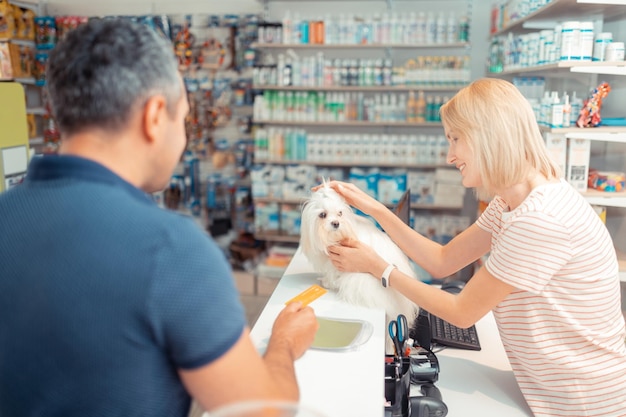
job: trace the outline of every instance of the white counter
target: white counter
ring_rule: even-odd
[[[382,417],[384,408],[384,340],[386,332],[385,314],[382,310],[362,308],[341,301],[330,291],[310,304],[318,316],[367,320],[373,324],[374,332],[370,340],[356,351],[336,352],[309,350],[296,363],[296,371],[301,393],[301,403],[320,411],[327,417]],[[482,351],[457,350],[449,348],[437,353],[440,364],[439,380],[436,384],[449,410],[448,416],[512,417],[532,415],[517,385],[504,352],[493,317],[489,315],[476,324]],[[305,258],[298,250],[252,330],[252,338],[261,353],[265,350],[274,319],[287,301],[310,286],[319,282]]]

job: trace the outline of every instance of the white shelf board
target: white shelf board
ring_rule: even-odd
[[[491,35],[494,36],[516,31],[521,31],[541,28],[553,27],[557,21],[578,20],[582,19],[593,20],[594,16],[600,17],[604,20],[626,13],[626,10],[622,6],[626,5],[626,1],[622,0],[552,0],[551,2],[531,13],[521,18],[511,22],[505,27]]]
[[[46,109],[42,107],[36,107],[34,108],[27,108],[26,111],[27,114],[42,115],[46,115],[47,113]]]
[[[252,89],[259,90],[294,91],[344,91],[348,92],[357,91],[385,92],[392,91],[400,91],[421,90],[426,92],[431,91],[457,91],[466,86],[468,84],[460,84],[458,85],[443,85],[439,86],[423,85],[407,85],[385,86],[286,86],[264,85],[255,85]]]
[[[34,40],[22,39],[9,39],[10,43],[17,45],[31,47],[31,48],[35,48],[36,46],[36,44]]]
[[[626,75],[626,61],[603,61],[599,62],[585,61],[559,61],[561,62],[529,67],[523,67],[507,69],[498,73],[489,73],[490,75],[495,76],[523,74],[530,73],[541,73],[559,71],[565,71],[579,73],[606,74],[619,75]]]
[[[602,192],[597,190],[590,189],[581,193],[590,204],[595,205],[610,207],[626,208],[626,192]]]
[[[400,49],[425,49],[462,48],[471,46],[468,42],[457,42],[455,43],[414,44],[290,44],[268,43],[255,43],[251,44],[251,48],[258,49],[383,49],[387,48]]]
[[[604,74],[607,75],[626,75],[626,61],[614,61],[608,62],[604,62],[589,62],[581,63],[570,68],[570,71],[576,73]]]
[[[407,163],[375,162],[349,161],[336,162],[320,161],[296,160],[288,160],[280,159],[282,160],[266,159],[255,159],[255,163],[261,164],[284,165],[291,165],[295,164],[302,165],[309,165],[327,167],[352,167],[356,166],[361,167],[391,167],[417,169],[425,169],[450,168],[450,165],[446,164],[423,164]]]
[[[603,128],[597,128],[577,129],[579,130],[565,133],[565,137],[572,139],[586,139],[596,141],[612,142],[621,143],[626,143],[626,127],[607,127]],[[595,131],[599,129],[608,129],[603,131]]]
[[[34,137],[29,139],[29,144],[32,145],[40,145],[44,143],[44,139],[43,136],[38,136],[40,137]]]
[[[441,122],[428,122],[422,123],[400,122],[384,122],[362,121],[339,121],[335,122],[329,121],[328,122],[322,121],[287,121],[265,120],[254,120],[254,123],[261,124],[283,126],[302,126],[304,125],[309,126],[348,127],[441,127],[443,126]]]
[[[18,78],[14,78],[14,81],[22,84],[35,85],[36,83],[36,79],[33,77],[16,77]]]

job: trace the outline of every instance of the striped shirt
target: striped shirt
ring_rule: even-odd
[[[517,288],[493,310],[501,338],[519,386],[535,416],[626,416],[626,329],[621,311],[619,274],[615,251],[607,229],[583,197],[566,182],[542,185],[534,189],[519,207],[510,212],[504,200],[496,196],[477,221],[478,226],[492,234],[491,251],[485,266],[493,276]]]

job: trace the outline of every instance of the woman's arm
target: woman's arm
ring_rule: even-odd
[[[385,206],[367,194],[351,183],[333,181],[328,184],[339,193],[350,205],[375,218],[379,224],[404,253],[433,276],[437,278],[448,276],[466,266],[488,252],[490,248],[491,235],[474,224],[458,235],[447,245],[443,246],[418,233],[407,225]],[[366,268],[376,268],[376,259]]]

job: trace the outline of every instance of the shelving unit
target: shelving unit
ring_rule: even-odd
[[[442,124],[439,122],[426,122],[422,123],[404,122],[383,122],[361,121],[340,121],[334,122],[330,121],[326,122],[322,121],[286,121],[264,120],[255,120],[255,124],[263,124],[281,126],[309,126],[332,127],[430,127],[441,128]]]
[[[624,14],[624,9],[620,5],[626,5],[626,1],[620,0],[553,0],[541,8],[523,17],[509,23],[504,27],[491,35],[494,36],[505,34],[512,31],[535,30],[553,26],[554,21],[558,20],[562,21],[596,17],[606,20],[611,19]]]
[[[437,62],[443,56],[469,57],[470,43],[465,41],[446,43],[400,43],[396,42],[359,44],[355,43],[307,43],[303,44],[258,42],[252,45],[255,49],[271,54],[296,54],[301,60],[319,53],[326,60],[364,60],[368,61],[385,60],[392,62],[393,70],[404,71],[400,63],[424,55],[426,60],[436,55]],[[325,135],[345,134],[357,136],[366,132],[373,135],[397,135],[443,133],[442,123],[438,121],[417,122],[398,121],[397,117],[375,121],[360,120],[328,121],[325,114],[318,120],[295,120],[290,117],[286,120],[275,120],[253,119],[256,125],[284,131],[305,130],[304,136],[312,136],[318,133]],[[315,86],[303,85],[279,85],[256,84],[252,87],[258,91],[295,92],[327,92],[331,94],[358,93],[366,99],[378,93],[398,94],[422,91],[440,97],[451,96],[460,89],[466,86],[469,80],[460,81],[463,75],[448,82],[427,78],[421,74],[415,76],[416,80],[407,78],[407,85],[396,82],[361,85],[351,82],[338,84],[335,79],[332,86],[308,81],[301,84],[316,84]],[[423,173],[450,166],[443,164],[393,163],[385,161],[381,153],[381,161],[360,162],[357,157],[339,161],[324,161],[317,158],[311,160],[279,159],[275,154],[267,158],[255,159],[255,164],[277,166],[311,166],[326,169],[343,169],[346,173],[349,168],[381,168],[415,170]],[[305,199],[293,199],[262,197],[254,197],[254,203],[300,206]],[[413,210],[455,211],[459,214],[462,207],[430,204],[411,204]],[[274,241],[299,241],[298,237],[259,232],[254,235],[259,239]],[[343,11],[338,3],[332,19],[343,13],[362,15],[368,11]],[[457,15],[465,13],[471,16],[471,2],[457,1],[457,5],[463,3],[467,10],[455,10]],[[415,11],[429,11],[427,7],[437,7],[448,16],[449,9],[424,2],[426,9],[415,7]],[[387,12],[396,12],[394,0],[386,0]],[[264,0],[266,19],[272,21],[268,7],[272,0]],[[300,11],[302,15],[316,16],[314,12],[304,6]],[[286,4],[293,16],[297,2]],[[466,70],[469,79],[469,68],[450,65],[450,69]],[[402,2],[405,6],[414,7],[410,2]],[[277,60],[271,60],[265,67],[272,65]],[[281,20],[275,16],[273,21]],[[284,8],[279,13],[286,13]],[[381,10],[374,10],[375,15]]]
[[[596,30],[605,23],[626,17],[626,0],[552,0],[551,2],[530,14],[507,24],[501,29],[492,34],[492,38],[510,33],[521,33],[554,28],[557,22],[579,19],[596,22]],[[514,68],[508,68],[498,73],[491,73],[492,76],[501,76],[534,75],[543,76],[547,81],[565,77],[569,74],[589,74],[587,81],[591,86],[597,84],[597,75],[626,76],[626,61],[597,61],[593,62],[569,61],[562,61],[544,65]],[[541,127],[542,132],[563,136],[568,139],[582,139],[621,144],[626,144],[626,126],[602,126],[594,128],[583,128],[573,127],[552,129]],[[626,209],[626,192],[602,192],[591,188],[582,193],[590,204],[622,210]],[[620,240],[621,236],[613,230],[612,236],[616,244],[616,251],[618,255],[621,281],[626,283],[626,253],[617,249],[617,244],[626,244]],[[623,166],[622,170],[626,170],[626,155],[622,155]]]
[[[440,86],[420,85],[405,85],[383,86],[286,86],[264,85],[254,85],[252,89],[259,90],[292,91],[321,91],[344,92],[399,92],[419,90],[426,92],[454,92],[466,86],[467,84],[461,85],[444,85]]]
[[[310,161],[306,160],[289,160],[283,159],[279,160],[271,159],[262,160],[258,159],[254,162],[261,164],[284,165],[290,165],[294,164],[303,165],[322,165],[326,167],[350,167],[357,163],[361,167],[391,167],[415,169],[425,169],[430,170],[438,168],[449,168],[449,165],[439,164],[409,164],[385,162],[359,162],[355,161],[333,162]]]
[[[424,49],[443,49],[466,48],[471,45],[467,42],[457,42],[453,43],[440,43],[418,44],[405,44],[401,43],[385,44],[294,44],[272,43],[256,43],[252,45],[253,48],[258,49],[348,49],[352,50],[367,49]]]
[[[498,73],[490,73],[497,76],[504,75],[521,75],[525,74],[534,75],[547,75],[570,72],[575,73],[600,74],[613,75],[626,75],[626,61],[617,61],[609,62],[605,61],[597,62],[587,62],[563,61],[561,62],[537,66],[508,69]]]

